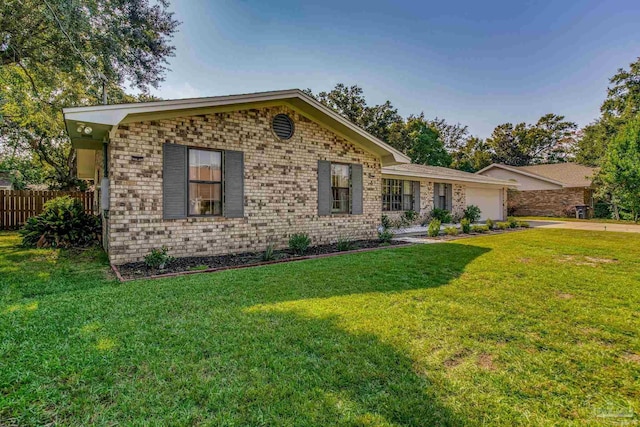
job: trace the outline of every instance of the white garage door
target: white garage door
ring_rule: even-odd
[[[504,220],[503,215],[502,202],[502,189],[482,188],[467,187],[466,192],[466,201],[467,205],[475,205],[479,207],[481,211],[481,220],[485,220],[489,218],[496,220]]]

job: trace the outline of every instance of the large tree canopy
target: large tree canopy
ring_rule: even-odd
[[[631,63],[628,70],[620,68],[615,75],[610,78],[610,85],[607,91],[607,96],[601,107],[601,115],[597,120],[583,128],[576,149],[576,161],[588,165],[595,166],[600,165],[609,144],[620,129],[630,120],[634,120],[640,112],[640,57],[635,62]]]
[[[443,166],[450,166],[451,158],[445,148],[436,123],[448,131],[453,139],[454,130],[458,125],[450,126],[443,120],[427,121],[423,114],[417,115],[412,115],[404,120],[389,101],[379,105],[369,106],[363,94],[363,89],[356,85],[348,86],[339,83],[330,92],[321,92],[316,95],[308,88],[305,92],[372,134],[407,154],[414,163]]]
[[[451,157],[445,148],[438,132],[424,116],[424,113],[417,116],[411,115],[404,122],[394,124],[390,132],[390,138],[389,143],[402,151],[411,158],[412,162],[418,164],[449,167],[451,163]]]
[[[551,163],[565,161],[570,152],[570,144],[577,126],[574,122],[565,121],[563,116],[552,114],[543,115],[534,125],[519,123],[515,125],[508,123],[497,126],[486,142],[492,153],[492,160],[497,163],[502,163],[514,166],[523,166],[535,163]]]
[[[64,131],[61,108],[65,106],[95,104],[100,102],[103,82],[111,102],[130,101],[136,99],[125,94],[124,88],[129,85],[145,94],[150,87],[155,87],[163,79],[167,57],[173,54],[173,48],[169,43],[179,24],[167,10],[167,3],[162,1],[152,5],[146,0],[93,0],[81,2],[70,0],[22,0],[0,3],[0,144],[6,148],[29,153],[47,166],[53,187],[69,188],[79,184],[75,179],[75,154]]]
[[[617,133],[608,147],[604,157],[598,178],[601,184],[599,189],[600,195],[610,199],[614,206],[619,207],[629,212],[632,219],[636,221],[640,218],[640,116],[636,116],[625,124]]]
[[[178,23],[167,10],[168,4],[165,0],[152,4],[147,0],[21,0],[1,2],[0,11],[0,58],[2,66],[16,65],[22,68],[30,76],[37,74],[42,81],[52,70],[72,74],[81,73],[91,79],[98,79],[101,74],[110,85],[122,86],[126,83],[144,91],[162,81],[166,68],[166,58],[173,54],[174,48],[170,43]]]

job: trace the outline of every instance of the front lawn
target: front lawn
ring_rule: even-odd
[[[634,224],[638,224],[631,220],[620,220],[601,218],[580,219],[572,217],[554,217],[532,216],[524,216],[522,217],[515,217],[519,220],[528,221],[557,221],[580,222],[593,222],[602,223],[621,224],[625,225]]]
[[[0,425],[279,425],[577,425],[606,423],[603,413],[640,413],[640,234],[539,229],[512,233],[255,268],[120,284],[109,273],[104,256],[95,250],[75,253],[19,249],[16,234],[0,234]]]

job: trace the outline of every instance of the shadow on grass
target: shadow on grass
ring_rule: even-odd
[[[0,249],[0,288],[6,293],[12,294],[14,298],[29,298],[77,290],[85,290],[113,283],[108,276],[108,257],[101,248],[97,247],[69,250],[41,249],[22,248],[17,243],[12,245],[3,245]]]
[[[0,423],[35,424],[54,422],[71,425],[146,422],[153,424],[290,425],[461,425],[468,421],[444,404],[443,379],[416,372],[410,357],[373,334],[346,331],[336,316],[307,316],[291,311],[270,309],[280,303],[301,302],[312,314],[318,303],[334,297],[342,309],[359,310],[357,299],[369,293],[387,294],[446,285],[462,273],[466,265],[489,250],[481,247],[441,243],[249,269],[133,283],[92,292],[49,296],[42,309],[0,315],[0,336],[14,367],[0,374],[0,384],[11,384],[4,409],[0,410]],[[381,318],[393,319],[400,307],[388,306]]]

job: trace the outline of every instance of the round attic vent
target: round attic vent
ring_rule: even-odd
[[[288,140],[293,136],[294,130],[294,123],[288,115],[284,114],[278,114],[273,118],[272,125],[273,130],[277,137],[283,140]]]

